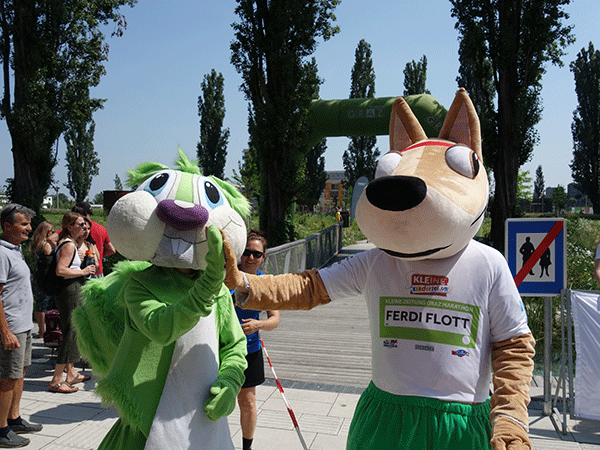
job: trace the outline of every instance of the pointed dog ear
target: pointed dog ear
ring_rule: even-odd
[[[482,162],[483,160],[482,155],[481,144],[480,123],[474,107],[465,89],[460,87],[444,121],[439,137],[449,141],[464,144],[476,153]]]
[[[413,113],[409,106],[401,96],[395,102],[393,106],[390,118],[390,129],[389,133],[390,139],[390,152],[399,152],[411,145],[426,139],[427,137],[416,117]]]

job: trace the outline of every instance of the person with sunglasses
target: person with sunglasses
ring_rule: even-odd
[[[23,447],[30,443],[30,439],[20,436],[20,434],[42,431],[42,425],[30,423],[20,417],[20,403],[26,370],[31,363],[33,316],[33,296],[30,270],[22,253],[21,244],[28,240],[31,229],[31,220],[35,214],[31,209],[13,203],[5,206],[0,213],[0,224],[3,232],[0,241],[0,393],[0,447],[8,448]]]
[[[69,211],[63,216],[61,229],[56,250],[57,256],[56,275],[65,279],[62,289],[55,298],[55,302],[60,314],[61,327],[63,338],[58,351],[54,373],[49,385],[49,391],[57,393],[72,393],[77,391],[78,387],[73,385],[90,380],[91,376],[78,373],[73,365],[81,359],[76,340],[75,331],[71,323],[71,315],[74,309],[82,304],[81,288],[87,276],[95,273],[96,265],[91,265],[84,268],[80,267],[82,262],[77,248],[77,241],[86,231],[85,217],[75,212]],[[66,372],[66,379],[63,381],[63,372]]]
[[[257,422],[256,393],[256,386],[262,384],[265,380],[263,356],[259,334],[259,330],[270,331],[278,326],[280,318],[279,311],[267,311],[267,320],[260,320],[261,311],[245,310],[236,305],[235,309],[243,331],[247,339],[247,357],[248,367],[244,373],[245,381],[237,398],[240,411],[240,420],[242,431],[243,450],[251,450]],[[267,244],[266,238],[262,232],[251,230],[247,238],[247,244],[241,258],[240,270],[253,275],[263,275],[259,268],[264,261]]]

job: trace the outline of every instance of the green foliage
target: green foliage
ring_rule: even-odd
[[[364,175],[370,180],[372,180],[380,154],[379,150],[375,148],[377,136],[352,136],[347,150],[343,153],[343,164],[345,175],[344,188],[348,189],[353,187],[357,179]],[[374,98],[375,92],[375,74],[373,66],[372,53],[370,44],[363,39],[359,43],[355,52],[355,61],[352,69],[351,76],[350,98]]]
[[[326,139],[322,139],[319,143],[312,148],[306,155],[302,185],[303,185],[298,195],[298,204],[305,205],[308,211],[312,211],[315,205],[319,203],[320,196],[326,186],[327,178],[327,174],[325,170],[325,160],[323,155],[327,148],[326,143]]]
[[[536,170],[536,176],[534,184],[533,198],[537,200],[544,196],[545,184],[542,167],[543,166],[539,165]]]
[[[213,68],[210,74],[205,75],[201,85],[202,94],[198,99],[198,113],[200,117],[200,140],[197,145],[197,150],[199,165],[202,169],[203,174],[207,176],[212,175],[222,179],[224,178],[224,169],[226,161],[227,147],[229,136],[229,128],[223,129],[223,124],[225,115],[224,80],[222,73],[217,73]]]
[[[426,87],[427,59],[424,54],[419,62],[414,61],[407,63],[403,72],[404,74],[404,96],[422,94],[430,94],[430,91]]]
[[[120,35],[125,27],[125,22],[119,11],[119,6],[136,4],[136,0],[101,0],[92,2],[81,0],[66,2],[58,0],[19,2],[7,0],[2,2],[3,9],[0,18],[3,48],[0,58],[3,65],[4,89],[0,109],[1,116],[5,118],[11,139],[15,170],[12,197],[16,201],[39,211],[44,196],[52,181],[52,172],[57,162],[57,142],[62,133],[68,129],[68,124],[89,123],[92,112],[102,106],[102,100],[89,98],[89,88],[98,85],[101,77],[106,71],[103,64],[107,57],[108,48],[104,43],[104,35],[99,29],[110,22],[118,24],[114,34]]]
[[[562,8],[571,0],[524,0],[517,3],[494,0],[451,0],[452,6],[451,15],[455,18],[460,42],[459,54],[460,64],[458,81],[470,94],[480,117],[485,162],[494,171],[495,187],[494,200],[491,210],[492,223],[491,236],[493,244],[498,249],[503,248],[505,219],[514,215],[517,203],[518,168],[529,160],[538,137],[535,126],[540,121],[542,109],[539,98],[542,86],[541,82],[547,62],[561,66],[563,50],[573,39],[570,26],[563,26],[562,21],[568,17]]]
[[[578,105],[575,111],[572,125],[573,145],[573,160],[570,165],[573,178],[582,192],[587,195],[593,205],[595,211],[600,211],[600,50],[595,50],[593,45],[590,41],[588,50],[582,49],[578,54],[576,60],[571,63],[570,67],[575,79],[575,89],[578,101]]]
[[[552,200],[553,204],[556,209],[559,215],[565,208],[567,204],[567,195],[565,190],[563,186],[559,184],[552,193]]]
[[[114,183],[114,189],[117,190],[123,190],[123,185],[121,180],[118,174],[115,174]]]
[[[317,77],[316,59],[306,60],[315,52],[318,38],[328,39],[340,30],[332,24],[335,20],[334,10],[339,0],[309,0],[302,2],[287,0],[272,3],[265,0],[238,0],[235,11],[240,20],[232,25],[236,36],[231,45],[232,54],[231,61],[244,80],[241,89],[249,102],[249,125],[250,147],[255,149],[260,177],[260,194],[259,213],[261,228],[269,235],[272,245],[284,243],[294,236],[293,222],[289,219],[294,210],[293,203],[301,186],[300,172],[307,149],[302,143],[309,130],[306,123],[308,106],[317,92],[321,80]]]
[[[93,198],[92,203],[98,205],[98,204],[101,205],[103,204],[104,200],[103,192],[98,192]]]
[[[95,123],[92,119],[89,123],[89,129],[85,122],[69,124],[64,136],[67,148],[66,158],[67,168],[68,169],[67,176],[68,181],[65,185],[76,202],[84,201],[88,195],[94,176],[98,175],[99,171],[98,165],[100,161],[94,147],[93,143],[95,128]]]

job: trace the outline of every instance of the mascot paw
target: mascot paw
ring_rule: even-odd
[[[204,405],[204,409],[207,416],[210,420],[215,421],[230,414],[235,408],[237,392],[240,391],[230,382],[225,380],[217,379],[217,380],[210,389],[210,395]]]
[[[493,450],[531,450],[532,448],[526,430],[517,422],[509,418],[500,416],[495,416],[492,429],[492,438],[490,442],[492,446]]]
[[[225,283],[228,289],[236,289],[244,286],[244,280],[240,270],[238,268],[237,263],[237,259],[234,251],[232,247],[223,234],[223,247],[225,258],[225,264],[226,272]]]

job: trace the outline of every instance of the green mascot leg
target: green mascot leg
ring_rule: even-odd
[[[106,435],[97,450],[143,450],[145,446],[147,438],[138,428],[130,425],[126,425],[120,417]]]

